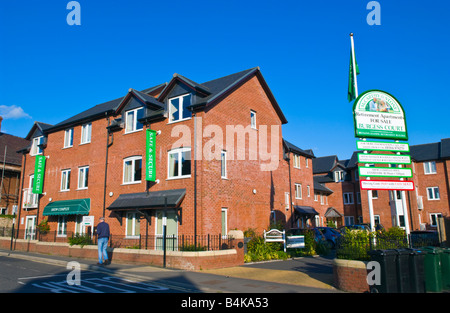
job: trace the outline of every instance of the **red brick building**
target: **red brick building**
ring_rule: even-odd
[[[166,222],[168,235],[188,235],[225,234],[232,229],[246,230],[252,228],[259,232],[268,228],[271,222],[280,222],[290,227],[299,227],[299,218],[305,222],[314,215],[312,152],[303,150],[283,140],[281,127],[287,121],[258,67],[199,84],[176,73],[169,82],[141,91],[130,89],[123,97],[93,107],[56,125],[36,123],[27,138],[32,144],[24,150],[22,184],[31,187],[33,183],[36,155],[45,155],[46,161],[43,194],[36,195],[24,188],[18,226],[30,236],[41,221],[46,219],[57,236],[65,237],[69,234],[90,232],[83,222],[83,216],[93,216],[96,225],[100,216],[105,216],[113,233],[128,239],[150,234],[158,236],[162,235],[162,223]],[[157,131],[155,150],[156,182],[146,180],[146,129]]]

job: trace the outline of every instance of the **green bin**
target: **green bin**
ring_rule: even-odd
[[[448,248],[441,248],[442,253],[440,254],[441,258],[441,270],[442,278],[443,290],[450,290],[450,249]]]
[[[426,292],[441,292],[443,288],[441,268],[441,257],[442,251],[440,248],[432,247],[424,247],[420,249],[425,253],[424,263],[425,273],[425,284]]]

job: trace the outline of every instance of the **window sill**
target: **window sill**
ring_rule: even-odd
[[[142,183],[142,181],[138,181],[134,182],[125,182],[120,185],[122,186],[129,185],[133,185]]]
[[[126,131],[125,130],[124,135],[136,133],[143,131],[143,129],[140,129],[136,130],[130,131]]]
[[[61,148],[62,150],[72,148],[73,146],[74,145],[70,146],[69,146]]]
[[[187,176],[185,176],[173,177],[167,178],[166,181],[169,180],[173,180],[186,179],[191,178],[191,175]]]
[[[79,146],[86,145],[91,143],[91,141],[88,142],[80,143]]]
[[[167,125],[173,124],[185,121],[191,120],[193,118],[191,117],[187,118],[181,119],[180,120],[172,121],[168,122]]]
[[[78,188],[75,190],[79,191],[84,190],[88,190],[88,187],[84,187],[86,188]]]

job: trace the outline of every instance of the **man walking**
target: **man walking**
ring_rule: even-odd
[[[100,217],[99,221],[100,221],[98,225],[97,225],[98,247],[98,254],[99,260],[98,265],[109,264],[107,249],[108,242],[110,235],[110,230],[109,225],[105,222],[105,218],[104,217]]]

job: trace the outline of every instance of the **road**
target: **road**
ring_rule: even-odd
[[[22,253],[9,253],[0,251],[0,293],[7,293],[255,293],[314,293],[337,292],[331,290],[263,281],[196,272],[158,268],[157,267],[115,264],[103,267],[95,266],[95,261],[89,260],[76,260],[69,258],[64,258],[55,259],[55,257]]]

